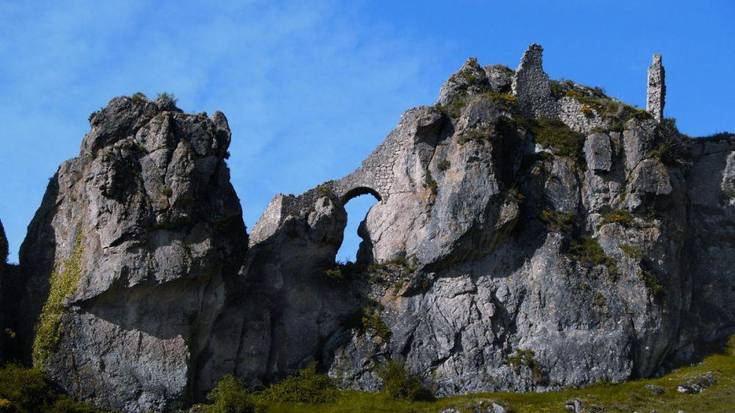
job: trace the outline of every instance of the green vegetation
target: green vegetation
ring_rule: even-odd
[[[389,341],[392,334],[392,332],[382,319],[381,314],[384,308],[382,304],[372,301],[362,309],[360,321],[358,328],[362,331],[372,330],[376,335],[385,341]]]
[[[464,144],[471,141],[479,141],[477,142],[489,141],[495,135],[495,131],[493,126],[489,125],[484,125],[479,127],[475,127],[464,131],[458,138],[458,144]]]
[[[398,398],[393,397],[388,390],[378,393],[370,393],[344,390],[336,391],[330,402],[291,402],[266,400],[262,393],[248,393],[243,385],[231,376],[226,376],[209,395],[211,404],[202,406],[204,413],[245,413],[256,412],[279,413],[434,413],[451,407],[463,413],[472,412],[479,403],[496,400],[516,413],[563,413],[565,401],[574,398],[581,400],[589,411],[594,406],[607,413],[627,413],[638,411],[674,412],[680,410],[690,412],[731,413],[735,390],[735,335],[722,350],[706,357],[702,362],[678,369],[658,378],[634,380],[618,384],[602,383],[584,388],[538,393],[479,393],[443,398],[431,401],[413,401],[399,396],[418,393],[404,390],[392,391]],[[0,369],[0,412],[18,412],[85,413],[102,412],[54,393],[39,370],[10,365]],[[704,376],[711,371],[716,382],[699,394],[683,394],[676,391],[678,385],[694,381]],[[384,368],[391,383],[405,383],[391,388],[415,390],[416,380],[396,367]],[[534,359],[520,351],[517,359],[520,366],[526,365]],[[663,394],[653,394],[645,385],[654,385],[663,388]],[[313,383],[328,379],[322,377],[307,381]]]
[[[526,119],[522,122],[522,126],[529,130],[535,138],[536,143],[544,147],[550,148],[555,155],[570,157],[580,161],[584,159],[582,151],[585,136],[572,130],[565,124],[559,120],[543,119]]]
[[[645,256],[640,248],[630,244],[621,244],[619,247],[625,255],[634,260],[639,261]]]
[[[643,281],[649,293],[654,297],[659,297],[663,294],[664,290],[663,286],[654,272],[647,268],[642,268],[640,274]]]
[[[505,199],[514,201],[518,205],[522,204],[525,200],[525,195],[521,192],[519,188],[515,186],[513,186],[506,190]]]
[[[613,223],[617,223],[622,225],[626,227],[632,227],[635,223],[635,217],[629,212],[625,210],[615,210],[602,214],[602,225]]]
[[[391,360],[378,368],[378,374],[383,383],[383,392],[391,398],[397,400],[420,401],[428,401],[435,400],[432,392],[423,385],[420,378],[416,375],[409,373],[405,368],[404,364],[397,361]]]
[[[629,413],[635,411],[646,412],[654,410],[661,412],[675,412],[679,410],[690,412],[732,413],[732,399],[735,395],[735,336],[725,351],[708,357],[701,363],[676,370],[659,378],[636,380],[618,384],[603,383],[584,388],[542,393],[480,393],[444,398],[433,401],[412,401],[393,398],[385,393],[369,393],[350,391],[340,391],[336,400],[327,404],[283,404],[273,403],[266,406],[270,413],[435,413],[447,408],[454,408],[463,413],[473,411],[480,401],[496,400],[510,407],[514,413],[559,413],[565,411],[564,405],[567,400],[574,398],[580,399],[589,411],[594,405],[607,413]],[[716,378],[716,383],[699,394],[683,394],[676,391],[677,386],[702,375],[711,370]],[[664,393],[656,395],[644,387],[649,383],[664,388]]]
[[[566,234],[570,233],[573,229],[576,216],[570,213],[566,213],[553,210],[545,209],[541,211],[539,218],[546,224],[548,231]]]
[[[533,351],[528,349],[517,349],[514,354],[507,359],[509,365],[518,373],[521,368],[525,367],[530,369],[532,373],[532,376],[535,382],[541,382],[543,379],[543,373],[540,364],[535,359],[535,355]]]
[[[576,261],[584,265],[589,266],[605,265],[608,269],[610,275],[614,277],[617,276],[618,270],[614,260],[606,254],[596,239],[586,235],[573,240],[569,248],[569,255]]]
[[[316,363],[312,362],[305,368],[299,371],[294,375],[289,377],[278,383],[274,384],[255,395],[257,402],[300,403],[308,403],[317,404],[334,402],[337,398],[338,394],[338,390],[332,379],[323,374],[319,374],[316,370]]]
[[[463,94],[456,96],[446,105],[437,105],[437,108],[452,118],[455,119],[459,118],[463,109],[468,103],[468,96]]]
[[[447,160],[445,159],[438,162],[437,167],[442,172],[447,170],[451,167],[451,163]]]
[[[625,123],[629,120],[634,118],[640,120],[650,119],[651,115],[646,111],[623,103],[607,96],[604,90],[598,87],[592,88],[576,85],[573,81],[552,81],[551,84],[552,93],[556,98],[567,97],[573,98],[579,102],[581,106],[580,110],[585,117],[590,119],[598,117],[608,122],[610,126],[606,129],[602,128],[592,131],[599,132],[605,132],[609,130],[616,131],[623,131]]]
[[[483,70],[479,66],[475,57],[470,57],[468,60],[469,65],[466,65],[457,75],[463,79],[466,83],[472,84],[476,83],[482,80],[482,76],[477,74]],[[466,67],[471,66],[473,67]]]
[[[581,111],[585,117],[590,118],[594,117],[595,116],[595,112],[589,105],[585,104],[583,104],[581,108]]]
[[[36,333],[32,350],[33,366],[41,369],[50,355],[55,352],[60,338],[61,317],[64,310],[64,300],[75,291],[81,278],[83,249],[82,242],[82,235],[78,231],[71,255],[60,265],[56,265],[50,277],[49,295],[42,309],[36,329]]]
[[[509,93],[486,92],[484,95],[488,97],[502,108],[507,110],[511,110],[516,107],[517,101],[517,97]]]
[[[156,101],[159,107],[166,108],[175,108],[177,104],[177,99],[172,93],[162,92],[157,95]]]
[[[333,179],[318,185],[315,189],[321,196],[325,196],[330,198],[335,197],[336,197],[336,195],[333,188],[334,183]]]
[[[677,148],[672,142],[668,141],[659,144],[653,149],[648,152],[647,157],[657,159],[666,165],[674,165],[678,163],[680,158],[677,153]]]
[[[256,411],[255,405],[250,394],[240,381],[231,375],[225,375],[218,383],[215,388],[208,393],[207,398],[211,403],[207,405],[203,408],[204,413],[252,413]]]
[[[10,364],[0,368],[0,412],[29,413],[47,412],[52,413],[95,413],[100,411],[86,404],[74,401],[63,395],[57,394],[39,369],[27,369],[17,365]]]
[[[425,175],[425,181],[423,186],[431,191],[432,195],[437,195],[438,191],[438,186],[437,182],[436,182],[428,169],[427,168]]]
[[[142,104],[147,102],[148,100],[147,96],[144,93],[140,92],[135,92],[131,97],[133,103],[138,104]]]

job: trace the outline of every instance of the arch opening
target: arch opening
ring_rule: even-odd
[[[372,261],[372,243],[365,227],[364,223],[371,208],[380,201],[380,197],[378,193],[372,189],[363,187],[351,190],[342,197],[344,207],[347,214],[347,223],[344,230],[342,243],[337,253],[337,261],[344,263],[351,262],[355,263]]]
[[[367,194],[372,195],[379,203],[382,199],[381,195],[375,190],[369,187],[365,186],[361,186],[350,189],[342,196],[340,200],[344,206],[353,199]]]

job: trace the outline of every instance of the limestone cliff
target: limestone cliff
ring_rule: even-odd
[[[91,130],[84,138],[79,156],[63,164],[52,180],[19,254],[25,279],[24,294],[19,313],[23,321],[18,327],[25,359],[31,358],[34,365],[45,370],[51,379],[73,396],[125,411],[168,410],[182,403],[196,387],[196,372],[220,308],[224,305],[224,292],[228,274],[234,274],[248,245],[239,202],[232,188],[225,160],[231,133],[223,113],[185,115],[165,96],[154,102],[137,96],[116,98],[90,118]]]
[[[167,99],[116,98],[94,116],[78,157],[64,164],[52,181],[20,252],[24,296],[17,311],[20,350],[72,396],[124,411],[171,410],[202,397],[223,374],[233,373],[255,388],[283,378],[312,361],[345,387],[366,390],[381,388],[375,369],[389,359],[400,359],[440,395],[489,390],[543,390],[647,376],[694,357],[735,330],[735,135],[696,139],[680,134],[671,120],[663,119],[663,76],[654,76],[649,113],[606,96],[600,89],[550,80],[543,70],[541,46],[531,46],[516,70],[496,65],[483,67],[471,58],[441,88],[437,104],[408,110],[382,144],[352,173],[298,195],[277,195],[247,237],[225,162],[230,134],[224,115],[184,115]],[[346,223],[345,203],[360,194],[372,194],[378,201],[360,226],[361,244],[357,263],[334,263]]]

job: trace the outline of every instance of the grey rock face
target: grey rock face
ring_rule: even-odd
[[[484,69],[490,85],[490,89],[494,92],[499,93],[507,93],[511,92],[514,72],[512,69],[502,65],[489,65],[484,67]]]
[[[255,388],[278,380],[313,361],[345,388],[375,391],[383,385],[375,370],[387,360],[399,360],[441,395],[497,390],[540,391],[648,376],[696,355],[735,330],[735,224],[735,138],[692,139],[589,88],[566,83],[566,93],[553,92],[541,65],[541,47],[531,46],[516,72],[497,66],[483,68],[472,58],[442,86],[437,105],[408,110],[385,140],[354,172],[298,195],[276,195],[254,227],[248,241],[224,160],[231,135],[224,115],[186,115],[167,103],[117,98],[93,117],[79,157],[64,164],[51,183],[21,251],[25,294],[19,310],[33,326],[40,313],[48,315],[49,285],[58,289],[58,276],[75,275],[73,286],[55,306],[60,335],[34,357],[55,382],[75,396],[125,411],[174,409],[205,394],[223,375],[231,372]],[[378,199],[360,226],[361,244],[357,263],[339,266],[334,261],[346,223],[345,203],[363,193]],[[33,329],[20,333],[25,349],[33,348]],[[585,116],[581,101],[596,105],[592,117]],[[517,101],[507,95],[509,80]],[[547,151],[535,151],[542,141]]]
[[[473,94],[479,93],[490,88],[490,84],[486,72],[477,62],[476,58],[469,58],[460,69],[457,73],[453,74],[442,87],[440,91],[438,103],[442,105],[449,105],[455,97],[460,96],[466,93]]]
[[[235,275],[247,246],[239,202],[229,181],[229,173],[225,161],[231,135],[224,115],[188,115],[145,99],[115,98],[91,119],[92,130],[85,136],[80,156],[63,164],[53,179],[21,249],[21,261],[26,280],[21,313],[28,316],[25,329],[19,332],[25,349],[33,349],[33,363],[43,369],[55,383],[75,397],[93,401],[99,405],[126,411],[167,410],[185,401],[197,384],[197,370],[214,321],[225,301],[227,279]]]
[[[606,134],[596,133],[586,137],[584,144],[584,152],[588,168],[598,171],[609,172],[612,166],[612,150],[609,136]]]
[[[512,85],[513,94],[517,97],[520,111],[527,116],[531,116],[539,118],[556,118],[558,113],[558,109],[556,101],[552,97],[549,79],[542,67],[542,56],[543,48],[537,44],[532,44],[524,54],[519,65],[514,74]]]

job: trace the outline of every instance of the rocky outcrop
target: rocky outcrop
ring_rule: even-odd
[[[531,45],[516,71],[500,66],[481,66],[471,58],[441,88],[437,104],[409,109],[383,143],[351,174],[319,185],[301,195],[277,194],[247,237],[225,162],[230,134],[224,115],[184,114],[168,99],[117,98],[91,118],[92,130],[85,137],[79,157],[65,163],[52,180],[21,251],[24,297],[18,309],[21,347],[53,381],[74,396],[123,411],[172,410],[201,397],[225,374],[233,373],[254,389],[278,380],[313,361],[344,387],[375,391],[382,385],[375,370],[388,360],[400,360],[441,395],[493,390],[538,391],[653,375],[669,366],[690,360],[735,330],[735,224],[735,136],[692,139],[678,132],[671,121],[653,119],[650,114],[606,96],[600,89],[549,80],[541,65],[541,46]],[[364,193],[378,200],[358,228],[362,241],[356,263],[335,263],[346,222],[345,203]]]
[[[25,290],[20,313],[26,317],[19,334],[34,365],[42,368],[55,383],[75,397],[93,401],[98,405],[127,411],[168,410],[185,401],[197,387],[197,374],[215,320],[224,304],[227,286],[240,267],[247,242],[239,201],[229,181],[229,173],[225,161],[231,133],[223,114],[184,114],[165,96],[153,102],[141,96],[114,98],[105,108],[90,117],[91,131],[85,136],[79,157],[64,163],[52,180],[19,254],[25,278]]]

